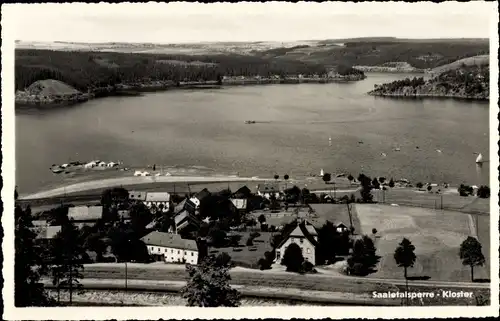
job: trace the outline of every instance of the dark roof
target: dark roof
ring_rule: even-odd
[[[195,197],[201,202],[202,200],[208,196],[212,195],[211,194],[208,190],[209,189],[205,188],[199,192],[195,194]]]
[[[261,193],[270,192],[281,192],[279,184],[275,183],[271,183],[273,184],[260,184],[258,185],[258,189]]]
[[[194,213],[195,209],[196,209],[196,205],[191,201],[187,198],[185,198],[185,199],[175,206],[174,211],[175,214],[177,214],[184,210],[186,210],[192,213]]]
[[[240,188],[234,193],[233,194],[233,198],[243,198],[251,196],[252,194],[251,190],[245,185]]]
[[[168,247],[178,249],[186,250],[197,251],[197,243],[193,240],[182,239],[180,235],[176,234],[166,233],[154,231],[141,238],[142,241],[147,245],[152,245],[164,247]]]
[[[313,225],[306,221],[304,221],[297,224],[291,226],[287,231],[283,231],[284,235],[283,239],[277,247],[278,248],[282,246],[291,236],[296,236],[301,237],[303,236],[316,247],[319,243],[313,237],[318,235],[317,234],[316,230]],[[299,227],[301,232],[300,235],[292,235],[293,233],[297,228],[298,227]]]

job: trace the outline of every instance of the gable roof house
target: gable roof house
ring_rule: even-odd
[[[198,260],[198,248],[195,240],[182,239],[180,235],[155,231],[154,231],[141,238],[141,239],[145,244],[150,255],[155,257],[158,260],[164,261],[166,263],[187,263],[196,265]]]
[[[201,226],[201,221],[192,213],[186,210],[182,210],[180,213],[176,214],[174,218],[175,228],[176,233],[178,233],[188,228],[193,229],[197,229]]]
[[[169,193],[167,192],[150,192],[146,193],[146,198],[144,202],[144,203],[150,210],[154,205],[159,211],[161,206],[162,208],[161,212],[168,212],[170,208],[170,202],[171,198]]]
[[[192,197],[191,196],[190,200],[194,205],[195,203],[195,208],[197,208],[199,207],[202,200],[211,195],[211,194],[206,187],[204,189],[197,193]]]
[[[318,234],[316,228],[312,224],[305,220],[297,223],[293,229],[293,226],[286,231],[283,232],[284,234],[283,238],[276,248],[276,261],[280,262],[283,257],[286,250],[290,244],[295,243],[301,248],[304,259],[315,265],[317,264],[317,257],[316,252],[318,244]]]
[[[246,199],[252,196],[252,193],[250,189],[245,185],[240,188],[235,192],[233,193],[232,198],[239,199]]]

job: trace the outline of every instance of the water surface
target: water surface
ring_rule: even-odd
[[[187,90],[159,92],[137,97],[109,97],[70,107],[44,110],[23,110],[16,112],[16,183],[23,193],[36,191],[62,179],[48,170],[51,164],[79,160],[99,159],[113,161],[120,160],[131,166],[158,164],[224,172],[237,172],[242,176],[271,176],[275,173],[297,177],[319,172],[321,168],[329,172],[377,175],[426,182],[440,182],[478,184],[488,183],[488,162],[481,168],[476,168],[474,152],[481,152],[487,159],[489,154],[489,104],[454,100],[406,100],[375,97],[365,95],[375,84],[408,77],[400,74],[369,74],[367,79],[353,83],[247,86],[195,91]],[[244,120],[254,120],[262,123],[244,124]]]

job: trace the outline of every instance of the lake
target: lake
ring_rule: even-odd
[[[377,83],[383,83],[411,76],[404,74],[380,74],[370,73],[365,80],[352,83],[246,86],[204,90],[176,90],[152,93],[136,97],[108,97],[69,107],[40,110],[24,109],[16,111],[16,182],[21,193],[35,192],[62,179],[48,170],[51,165],[72,161],[98,159],[109,161],[119,160],[132,167],[153,164],[200,172],[237,173],[241,176],[271,177],[276,173],[280,175],[288,174],[293,178],[319,173],[322,168],[327,172],[373,175],[409,179],[413,181],[481,184],[489,184],[489,162],[477,169],[474,152],[479,152],[489,160],[489,107],[487,103],[452,100],[407,100],[373,97],[366,94]],[[244,124],[245,120],[256,120],[257,124]]]

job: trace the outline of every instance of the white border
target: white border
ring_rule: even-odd
[[[13,254],[14,250],[13,193],[15,182],[15,150],[14,139],[15,135],[14,96],[14,39],[12,26],[15,19],[15,8],[23,5],[2,5],[2,151],[3,161],[2,166],[3,180],[2,199],[5,213],[2,217],[2,225],[4,232],[4,240],[2,247],[4,258],[3,272],[4,282],[3,294],[5,319],[27,320],[114,319],[122,320],[131,319],[183,319],[204,318],[208,319],[273,318],[289,319],[294,318],[376,318],[471,317],[498,316],[499,289],[498,274],[499,269],[498,254],[499,242],[497,226],[499,209],[498,204],[498,140],[498,62],[497,58],[498,38],[497,28],[498,20],[498,3],[475,2],[463,3],[449,2],[437,4],[421,2],[411,4],[405,3],[371,2],[369,3],[300,3],[296,4],[284,3],[260,3],[216,4],[212,5],[179,3],[170,3],[169,10],[202,12],[222,10],[262,12],[262,10],[276,10],[283,14],[300,11],[307,7],[309,13],[313,11],[320,13],[325,10],[334,10],[339,13],[354,13],[358,14],[362,11],[374,14],[385,12],[434,14],[438,12],[458,13],[483,12],[486,7],[491,14],[490,63],[491,76],[490,111],[490,142],[491,230],[491,307],[362,307],[261,307],[225,308],[207,309],[178,307],[154,308],[104,308],[100,307],[84,308],[15,308],[13,302]],[[93,5],[76,3],[62,5],[52,4],[27,6],[40,6],[39,10],[56,10],[69,6],[84,10],[130,10],[146,9],[145,4],[129,4],[111,5],[102,3]],[[159,4],[149,3],[149,11]]]

